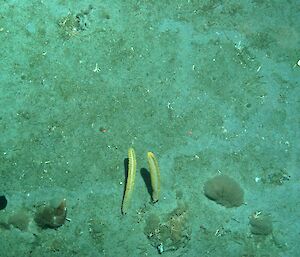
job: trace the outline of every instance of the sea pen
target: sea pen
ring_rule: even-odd
[[[128,151],[128,173],[127,178],[125,191],[122,206],[122,214],[126,214],[128,210],[132,196],[133,191],[134,187],[135,180],[136,174],[136,156],[135,152],[133,148],[129,148]]]
[[[147,155],[147,159],[150,173],[152,192],[152,199],[153,203],[157,202],[159,200],[160,190],[160,172],[157,160],[155,156],[152,152],[148,152]]]

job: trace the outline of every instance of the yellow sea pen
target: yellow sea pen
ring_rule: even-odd
[[[125,191],[123,200],[122,205],[122,214],[126,214],[131,200],[134,187],[136,172],[136,157],[135,152],[133,148],[129,148],[128,151],[128,173],[127,178]]]
[[[148,152],[147,155],[147,159],[150,173],[152,190],[152,199],[154,203],[158,201],[159,200],[160,190],[160,173],[158,164],[157,160],[155,156],[152,152]]]

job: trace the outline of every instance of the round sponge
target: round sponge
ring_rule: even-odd
[[[221,174],[214,177],[210,179],[205,183],[204,188],[204,192],[205,196],[219,204],[220,204],[228,208],[234,207],[238,207],[244,203],[244,192],[243,190],[237,182],[233,179],[226,175]]]

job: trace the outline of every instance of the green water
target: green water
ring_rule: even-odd
[[[0,257],[27,256],[103,256],[107,257],[142,256],[231,256],[235,257],[250,256],[300,256],[299,237],[300,222],[299,184],[300,150],[300,67],[296,64],[300,58],[299,1],[229,1],[209,0],[155,1],[151,0],[131,1],[75,1],[55,0],[33,1],[0,0],[0,136],[0,195],[5,195],[8,201],[7,207],[0,211]],[[220,173],[232,178],[244,191],[244,204],[227,209],[204,195],[204,184]],[[137,157],[137,174],[130,207],[126,215],[122,215],[121,207],[126,179],[126,160],[128,147],[134,147]],[[147,151],[154,152],[159,164],[161,189],[159,202],[152,204],[147,159]],[[43,208],[50,208],[50,215],[61,215],[67,208],[67,220],[63,220],[58,228],[49,228],[36,216],[44,214]],[[217,185],[213,189],[222,197],[235,195],[231,186]]]

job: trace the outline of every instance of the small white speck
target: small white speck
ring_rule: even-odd
[[[259,72],[261,68],[261,66],[259,66],[256,71]]]
[[[159,254],[163,253],[164,252],[164,248],[162,243],[160,243],[157,247]]]
[[[259,177],[255,177],[255,181],[256,183],[260,181],[262,179]]]

